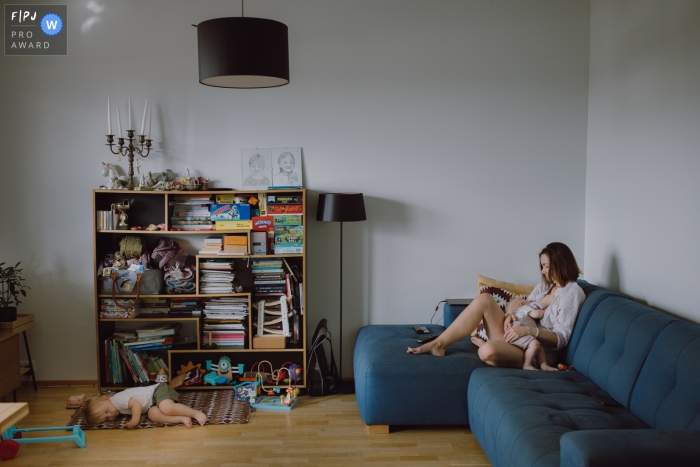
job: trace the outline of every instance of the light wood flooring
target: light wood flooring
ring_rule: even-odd
[[[296,407],[289,412],[259,410],[251,414],[250,423],[239,425],[210,425],[189,429],[183,426],[130,430],[86,430],[86,449],[79,449],[74,442],[22,444],[15,459],[0,462],[0,467],[29,466],[100,466],[175,465],[280,467],[285,466],[413,466],[417,467],[491,465],[468,427],[398,427],[389,434],[369,434],[360,417],[354,395],[335,395],[321,398],[302,397]],[[74,411],[63,408],[69,395],[84,393],[88,396],[98,393],[95,387],[76,387],[40,388],[36,393],[30,386],[17,389],[17,402],[28,402],[30,414],[17,424],[17,428],[65,426]],[[0,401],[13,402],[11,393]],[[60,436],[62,432],[48,432],[47,436]],[[41,435],[29,432],[28,438]]]

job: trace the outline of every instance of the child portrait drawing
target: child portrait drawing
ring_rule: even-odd
[[[254,188],[265,189],[271,184],[269,176],[271,166],[269,149],[243,149],[242,152],[243,188]]]
[[[273,186],[286,187],[302,187],[301,164],[301,148],[277,148],[272,150],[274,167],[273,168]]]

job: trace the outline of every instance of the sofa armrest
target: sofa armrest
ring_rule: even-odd
[[[443,325],[446,329],[466,307],[463,305],[451,305],[446,302],[443,307]]]
[[[566,433],[560,438],[561,467],[617,467],[623,465],[633,465],[637,467],[668,465],[694,467],[700,465],[700,431],[692,431],[688,430],[678,431],[647,429],[628,429],[624,430],[585,430]]]
[[[459,314],[474,300],[470,298],[471,299],[446,299],[443,308],[443,325],[445,328],[449,327]]]

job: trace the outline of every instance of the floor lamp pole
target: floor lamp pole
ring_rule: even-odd
[[[339,308],[340,312],[339,341],[340,346],[339,349],[339,373],[340,379],[339,384],[339,388],[342,392],[343,385],[342,381],[343,351],[343,345],[342,347],[343,339],[343,311],[343,292],[342,294],[343,286],[343,223],[341,220],[340,225],[340,294],[339,292],[340,298]]]

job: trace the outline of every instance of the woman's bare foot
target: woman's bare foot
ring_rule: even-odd
[[[408,348],[407,353],[412,354],[424,354],[429,353],[435,356],[441,357],[445,355],[445,351],[443,345],[437,340],[433,341],[416,348]]]
[[[559,371],[558,368],[553,367],[546,364],[542,364],[540,367],[541,370],[546,371]]]
[[[480,347],[486,343],[486,341],[481,338],[477,336],[472,336],[470,341],[478,347]]]
[[[538,371],[538,368],[531,364],[526,364],[522,366],[524,370]]]
[[[191,417],[186,416],[182,416],[181,418],[180,416],[180,422],[189,428],[192,428],[192,421]]]
[[[206,422],[207,418],[205,414],[204,413],[200,411],[196,411],[196,414],[194,418],[195,418],[200,425],[200,426],[204,426]]]

